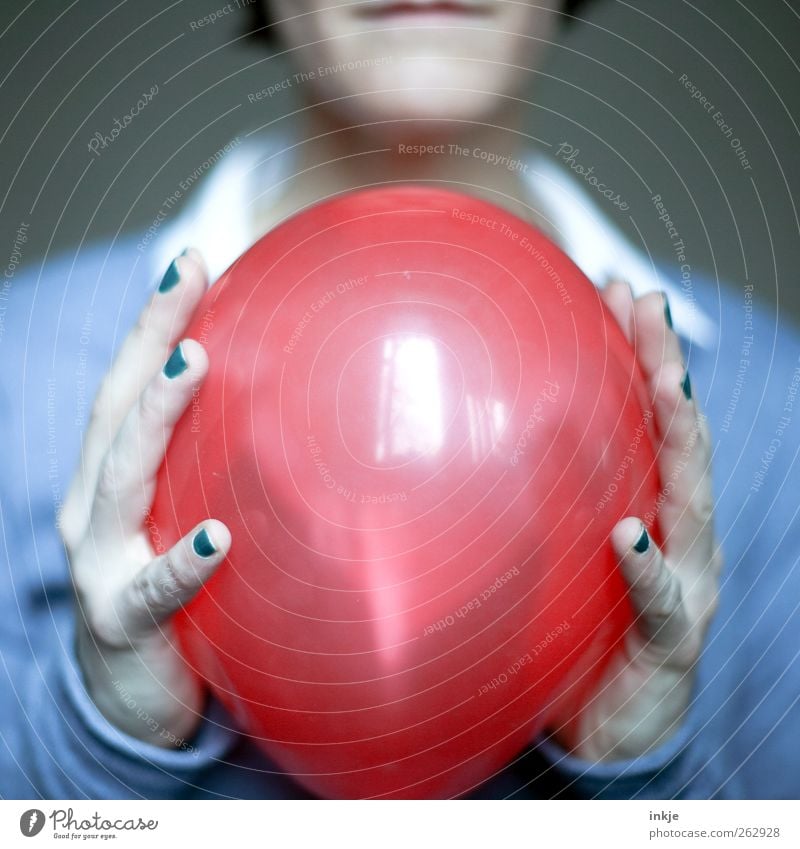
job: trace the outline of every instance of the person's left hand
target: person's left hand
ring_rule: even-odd
[[[696,666],[708,627],[716,608],[722,559],[713,528],[713,502],[710,472],[710,437],[706,421],[693,398],[678,339],[672,328],[666,297],[657,291],[634,300],[629,285],[615,280],[602,291],[604,300],[634,346],[653,401],[654,419],[659,440],[656,446],[663,502],[657,513],[664,544],[662,552],[646,531],[640,517],[627,517],[616,525],[610,537],[629,589],[636,620],[590,701],[576,714],[557,718],[553,728],[557,740],[574,755],[593,762],[636,758],[665,742],[678,728],[689,704]]]

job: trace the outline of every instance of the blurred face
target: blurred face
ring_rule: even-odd
[[[427,123],[432,132],[451,133],[464,128],[447,126],[447,119],[481,121],[509,103],[497,95],[512,95],[533,82],[533,74],[520,68],[535,69],[557,24],[559,0],[517,0],[459,0],[450,3],[427,0],[273,0],[268,5],[273,20],[279,22],[279,39],[290,50],[295,73],[294,88],[311,87],[317,99],[345,98],[330,106],[353,124],[410,119],[422,123],[427,119],[446,119]]]

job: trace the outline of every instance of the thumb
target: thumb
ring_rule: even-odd
[[[621,571],[629,589],[630,599],[634,610],[636,630],[644,644],[644,651],[659,663],[680,662],[679,654],[690,631],[690,622],[683,600],[680,580],[670,569],[661,551],[638,518],[628,517],[617,524],[612,532],[611,542],[619,560]]]

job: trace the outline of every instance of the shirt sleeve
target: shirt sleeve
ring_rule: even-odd
[[[63,494],[61,477],[53,474],[49,483],[47,463],[55,463],[60,455],[24,453],[25,441],[39,440],[34,430],[39,423],[47,428],[47,416],[30,415],[31,429],[21,426],[21,396],[5,381],[0,386],[0,442],[6,451],[0,474],[0,796],[7,798],[168,798],[203,795],[201,777],[225,756],[241,735],[228,727],[229,721],[218,702],[210,701],[196,736],[181,748],[164,749],[124,734],[105,719],[87,693],[74,650],[75,630],[74,603],[67,559],[55,526],[54,501]],[[35,478],[39,473],[50,485],[41,485]],[[9,346],[8,338],[0,349],[5,352]],[[37,385],[31,382],[31,396]]]
[[[4,656],[3,712],[1,761],[6,761],[3,768],[3,795],[7,797],[80,798],[176,798],[190,795],[204,772],[224,757],[238,736],[226,727],[224,717],[216,702],[211,701],[198,733],[179,749],[165,749],[133,738],[117,729],[103,717],[87,694],[74,654],[64,645],[56,645],[35,657]]]
[[[694,699],[688,707],[681,724],[669,739],[658,747],[637,758],[607,762],[592,762],[571,755],[550,736],[542,735],[536,742],[539,753],[560,775],[563,784],[574,794],[583,798],[612,799],[654,799],[709,798],[719,785],[713,766],[713,745],[710,751],[705,751],[710,742],[704,723],[705,710],[702,700]]]

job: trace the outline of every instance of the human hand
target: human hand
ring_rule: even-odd
[[[690,700],[695,669],[709,624],[716,609],[722,558],[713,530],[713,502],[710,471],[710,437],[706,421],[693,398],[678,339],[673,330],[666,296],[656,292],[634,300],[628,284],[614,280],[601,294],[634,347],[653,401],[654,419],[660,442],[656,446],[661,486],[658,520],[665,544],[662,552],[647,533],[640,517],[627,517],[616,525],[610,537],[628,587],[636,620],[625,639],[623,648],[610,664],[592,699],[575,715],[556,718],[555,738],[576,756],[593,761],[610,761],[637,757],[667,741],[680,724]]]
[[[179,341],[207,287],[207,275],[200,255],[194,250],[185,252],[172,265],[123,344],[96,397],[78,469],[60,515],[59,527],[68,555],[77,601],[77,655],[89,694],[106,719],[130,735],[164,747],[179,746],[195,729],[202,713],[203,689],[177,650],[170,616],[189,601],[223,560],[232,542],[227,527],[219,521],[205,520],[169,550],[159,555],[153,550],[146,527],[155,490],[155,479],[174,427],[207,373],[208,359],[203,347],[191,338]]]

